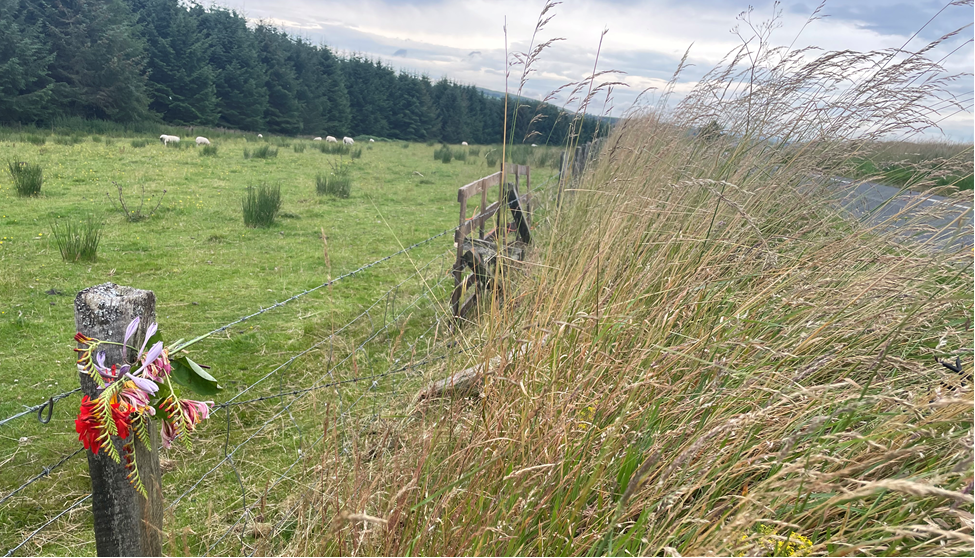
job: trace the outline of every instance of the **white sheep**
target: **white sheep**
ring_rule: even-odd
[[[178,136],[167,135],[163,134],[159,138],[162,142],[165,145],[169,143],[179,143],[180,139]]]
[[[537,144],[531,144],[531,147],[537,147]]]
[[[461,146],[468,146],[468,143],[466,141],[462,141],[464,142],[461,142]]]
[[[263,135],[259,133],[257,136],[257,137],[262,139],[263,137]]]
[[[370,138],[369,141],[370,143],[374,143],[375,141],[374,139]]]
[[[211,143],[207,138],[200,136],[201,137],[196,137],[196,143],[198,146],[201,145],[211,145]]]
[[[335,137],[331,136],[327,136],[325,139],[326,142],[331,143],[337,143],[337,139]]]
[[[343,143],[347,145],[351,145],[355,143],[353,139],[354,138],[348,137],[347,136],[343,138]]]
[[[322,137],[316,137],[312,139],[314,140],[312,141],[322,141]]]

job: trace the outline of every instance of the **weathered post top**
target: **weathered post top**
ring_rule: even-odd
[[[87,454],[92,485],[92,504],[97,555],[102,556],[161,556],[163,517],[161,474],[158,455],[159,432],[150,423],[151,447],[147,448],[131,433],[129,439],[123,441],[113,436],[111,442],[119,449],[122,443],[133,443],[140,474],[149,498],[144,498],[130,485],[125,464],[117,463],[103,452]],[[141,343],[149,324],[155,320],[155,297],[154,292],[108,283],[81,290],[75,300],[75,318],[77,331],[91,338],[122,343],[127,325],[137,316],[141,318],[139,327],[131,343]],[[98,348],[106,353],[105,365],[122,364],[121,346],[105,345]],[[82,392],[92,398],[98,395],[96,383],[84,373],[79,373]],[[128,358],[135,359],[137,351],[128,351]]]

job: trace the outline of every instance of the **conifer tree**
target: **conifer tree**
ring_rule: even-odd
[[[209,125],[217,122],[217,101],[213,70],[210,66],[206,37],[197,29],[197,20],[175,0],[129,0],[137,14],[149,50],[148,71],[148,88],[150,95],[150,109],[161,115],[164,121],[179,124],[196,124]]]
[[[284,134],[298,134],[301,130],[300,108],[296,96],[297,82],[293,68],[287,61],[287,51],[290,41],[285,34],[270,26],[262,23],[255,29],[260,58],[265,68],[265,83],[268,93],[268,106],[265,112],[265,122],[269,131]]]
[[[136,30],[134,17],[127,4],[119,0],[59,0],[55,2],[39,4],[44,7],[45,34],[51,42],[55,58],[50,67],[50,75],[58,84],[56,98],[63,113],[76,116],[121,121],[135,121],[143,119],[148,115],[145,70],[146,43]]]
[[[49,67],[55,58],[42,33],[42,27],[36,16],[28,6],[23,3],[3,0],[0,4],[0,77],[0,122],[36,123],[49,119],[54,111],[50,101],[54,91],[54,81],[49,75]]]
[[[265,130],[264,115],[268,107],[268,92],[265,84],[266,78],[264,67],[260,60],[255,34],[247,28],[245,18],[236,12],[216,7],[207,10],[195,5],[191,12],[197,17],[199,28],[207,39],[209,63],[215,74],[214,82],[217,100],[218,124],[228,127],[245,130]]]

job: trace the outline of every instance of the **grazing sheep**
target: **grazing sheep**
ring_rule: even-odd
[[[325,139],[326,142],[331,143],[337,143],[337,139],[335,137],[331,136],[327,136]]]
[[[370,143],[374,143],[375,140],[371,138],[369,140]]]
[[[263,137],[263,135],[259,133],[257,136],[257,137],[262,139]]]
[[[468,146],[468,143],[466,141],[462,141],[464,142],[461,142],[461,146]]]
[[[531,147],[537,147],[537,144],[531,144]]]
[[[211,145],[211,143],[207,138],[200,136],[201,137],[196,137],[196,143],[198,146],[201,145]]]
[[[167,135],[163,134],[159,138],[162,142],[165,145],[169,143],[179,143],[180,139],[178,136]]]
[[[347,136],[343,138],[343,143],[347,145],[351,145],[355,143],[353,139],[354,138],[348,137]]]
[[[322,141],[322,137],[316,137],[312,139],[314,140],[312,141]]]

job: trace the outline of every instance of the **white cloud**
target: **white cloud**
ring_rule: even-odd
[[[509,52],[527,50],[542,2],[518,0],[361,0],[357,1],[283,0],[226,0],[228,7],[243,10],[251,20],[264,18],[295,34],[323,43],[340,52],[355,52],[382,59],[397,68],[498,90],[505,90],[505,24]],[[621,80],[630,86],[613,90],[618,114],[646,88],[667,83],[689,46],[688,66],[683,73],[674,98],[689,90],[700,76],[742,42],[730,31],[737,24],[745,37],[751,36],[748,19],[735,19],[747,5],[718,0],[593,0],[564,2],[549,13],[555,15],[535,41],[563,37],[543,52],[524,94],[539,99],[566,82],[582,80],[592,72],[601,33],[608,28],[602,44],[599,69],[616,69],[627,73]],[[835,15],[806,25],[817,0],[807,6],[794,2],[785,7],[772,36],[773,45],[817,46],[823,49],[867,51],[898,48],[907,44],[914,30],[942,7],[918,3],[899,5],[883,0],[842,0],[828,3],[822,13]],[[960,26],[973,18],[970,7],[951,8],[908,44],[915,49],[944,32],[947,24]],[[970,42],[944,62],[948,72],[972,72],[973,50]],[[759,0],[750,15],[750,23],[757,27],[772,14],[771,2]],[[958,37],[930,52],[931,57],[939,58],[971,38],[970,29],[965,37]],[[972,80],[968,78],[952,88],[971,105]],[[952,130],[959,130],[958,122],[966,123],[971,138],[972,116],[968,113],[951,118]],[[521,69],[514,67],[508,88],[517,89]]]

